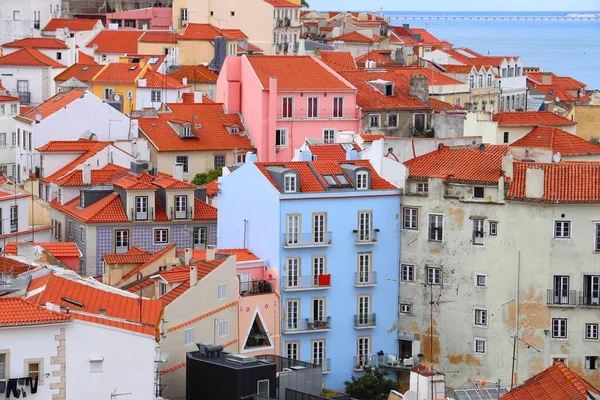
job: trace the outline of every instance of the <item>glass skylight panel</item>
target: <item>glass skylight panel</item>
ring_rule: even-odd
[[[343,185],[349,185],[349,183],[345,176],[343,175],[337,174],[339,175],[335,175],[335,176],[340,184]]]
[[[337,182],[335,180],[332,175],[323,175],[323,177],[327,183],[328,185],[333,186],[337,186]]]

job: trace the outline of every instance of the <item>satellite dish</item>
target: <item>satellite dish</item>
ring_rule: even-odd
[[[554,113],[558,113],[558,108],[556,107],[554,107],[553,110]]]
[[[559,97],[555,97],[555,102],[558,103],[560,102],[560,98]]]
[[[120,101],[120,96],[117,94],[115,94],[114,97],[114,101],[118,101],[116,102]]]
[[[561,161],[561,156],[560,152],[558,152],[553,155],[553,161],[557,163]]]
[[[415,391],[409,390],[404,395],[404,400],[417,400],[417,394]]]
[[[92,44],[94,45],[92,46],[94,51],[96,51],[98,47],[98,44],[94,43],[96,44]]]
[[[38,124],[42,119],[43,118],[41,114],[36,114],[35,116],[35,120]]]

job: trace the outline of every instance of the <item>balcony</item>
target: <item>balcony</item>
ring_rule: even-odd
[[[262,279],[258,280],[255,280],[243,282],[240,282],[240,296],[244,297],[271,293],[275,293],[276,280],[272,279]]]
[[[331,274],[323,274],[321,275],[299,276],[284,276],[284,291],[295,291],[318,290],[322,290],[331,288]]]
[[[356,234],[355,243],[357,245],[370,245],[378,243],[378,236],[380,231],[378,228],[373,230],[356,230],[352,231]]]
[[[321,366],[323,375],[324,374],[327,374],[331,372],[331,359],[329,358],[322,360]]]
[[[355,314],[354,317],[354,327],[357,329],[365,329],[372,328],[376,327],[376,314],[374,313],[367,313],[363,314]]]
[[[21,104],[30,104],[30,92],[26,91],[10,91],[10,95],[14,97],[18,97],[21,101]]]
[[[179,209],[172,207],[170,209],[170,219],[173,220],[180,220],[193,219],[193,207],[190,206],[185,209]]]
[[[357,287],[367,287],[376,286],[377,284],[377,272],[362,272],[360,273],[355,273],[355,282],[354,286]]]
[[[362,356],[354,356],[354,371],[360,372],[359,371],[364,371],[364,367],[373,367],[376,363],[376,357],[374,356],[360,355]]]
[[[324,121],[347,120],[358,120],[361,116],[360,111],[356,109],[343,109],[341,112],[334,115],[332,109],[319,109],[316,114],[308,113],[308,110],[302,109],[295,109],[290,113],[283,109],[279,109],[277,113],[277,120],[282,121]],[[297,51],[297,45],[294,45],[294,50]],[[285,46],[286,50],[287,46]]]
[[[155,208],[151,207],[150,208],[145,210],[146,211],[137,211],[133,208],[130,209],[130,220],[135,221],[141,221],[154,220],[154,209]]]
[[[284,244],[283,245],[284,248],[298,248],[321,247],[329,247],[332,243],[332,236],[333,236],[331,232],[319,232],[315,231],[310,233],[288,233],[283,235]]]
[[[307,333],[314,332],[322,332],[331,330],[331,316],[327,316],[326,318],[320,320],[307,318],[303,319],[299,318],[299,319],[285,321],[285,325],[283,328],[283,333],[286,334]]]
[[[560,290],[548,289],[547,292],[547,305],[554,306],[576,306],[576,290]]]
[[[584,291],[580,291],[579,300],[579,304],[580,306],[589,307],[600,307],[600,292],[598,291],[590,291],[592,292]]]

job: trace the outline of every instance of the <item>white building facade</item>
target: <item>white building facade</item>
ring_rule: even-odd
[[[26,37],[39,36],[41,30],[51,18],[60,17],[62,3],[58,0],[22,0],[20,1],[4,1],[0,2],[0,43],[5,43],[17,39]]]

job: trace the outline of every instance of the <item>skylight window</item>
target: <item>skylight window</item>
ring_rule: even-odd
[[[339,175],[335,175],[336,178],[340,184],[344,186],[345,185],[349,185],[349,183],[345,176],[343,175],[337,174]]]
[[[137,70],[137,66],[130,66],[129,69],[131,71],[135,70],[136,68]]]
[[[160,57],[151,57],[148,62],[150,63],[148,64],[156,64],[158,62],[159,58]]]
[[[323,175],[323,177],[327,183],[328,185],[333,186],[338,186],[336,181],[335,180],[332,175]]]
[[[87,71],[89,68],[89,66],[86,66],[82,67],[81,71]]]

